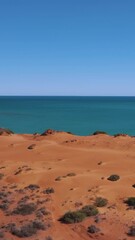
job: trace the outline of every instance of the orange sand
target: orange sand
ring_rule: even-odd
[[[19,200],[26,195],[30,196],[30,201],[44,200],[48,199],[45,203],[40,205],[47,207],[45,208],[51,213],[45,217],[45,221],[50,223],[50,227],[45,231],[39,230],[37,234],[26,239],[41,240],[45,240],[47,236],[51,236],[53,240],[86,240],[90,239],[101,240],[116,240],[133,239],[134,237],[127,236],[129,226],[135,225],[135,210],[128,210],[126,204],[122,202],[128,197],[135,196],[135,190],[132,186],[135,182],[135,138],[127,136],[114,137],[102,134],[91,136],[82,137],[62,132],[59,132],[52,135],[45,136],[35,135],[20,135],[16,134],[7,136],[0,136],[0,172],[5,175],[0,181],[0,188],[6,186],[12,193],[11,197],[14,202],[10,206],[10,211],[15,208]],[[100,215],[100,219],[99,223],[95,223],[95,217],[90,217],[80,223],[74,224],[62,224],[58,219],[66,212],[70,210],[76,210],[87,204],[92,204],[95,198],[100,196],[108,199],[108,205],[99,209]],[[14,215],[6,216],[5,212],[0,209],[0,227],[11,222],[19,226],[28,220],[36,218],[34,214],[26,216]],[[16,192],[14,189],[23,189],[30,184],[38,184],[40,189],[32,192],[28,191],[21,193]],[[96,234],[87,234],[87,227],[92,224],[93,224],[102,230]],[[119,174],[120,180],[113,182],[107,180],[107,177],[112,174]],[[7,232],[5,234],[4,240],[12,240],[21,239]],[[42,191],[49,187],[54,188],[55,193],[47,195],[41,193]],[[67,177],[67,173],[74,173],[77,175]],[[35,144],[34,148],[30,150],[28,148],[31,144]],[[61,177],[60,181],[54,181],[59,176]],[[19,168],[21,168],[21,172],[15,175]],[[12,187],[16,184],[16,188]],[[32,198],[31,194],[35,194]]]

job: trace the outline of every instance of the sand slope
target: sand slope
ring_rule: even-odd
[[[31,221],[40,221],[45,223],[47,229],[39,230],[27,239],[40,240],[45,240],[49,235],[54,240],[68,240],[73,239],[80,240],[84,239],[109,240],[121,240],[134,238],[127,235],[128,230],[131,225],[135,225],[135,210],[131,209],[123,202],[127,197],[135,197],[135,190],[132,186],[135,182],[135,138],[127,136],[114,137],[102,134],[94,136],[90,136],[82,137],[62,132],[58,132],[47,136],[33,135],[20,135],[0,136],[0,173],[3,174],[0,181],[0,232],[4,240],[21,239],[13,234],[14,226],[8,226],[9,223],[15,223],[15,227],[20,227]],[[98,223],[95,222],[96,217],[88,217],[83,222],[74,224],[64,224],[57,220],[66,212],[79,209],[84,205],[91,204],[95,201],[96,197],[103,197],[108,199],[108,205],[99,209]],[[31,203],[35,204],[35,208],[33,212],[27,215],[23,215],[14,213],[21,199],[21,203]],[[87,229],[91,224],[99,228],[100,232],[93,234],[88,234]],[[113,182],[106,180],[112,174],[119,174],[120,180]],[[47,194],[42,192],[49,187],[53,188],[55,193]],[[35,184],[39,187],[33,190],[26,187],[31,184]],[[43,215],[38,213],[41,208],[46,211]],[[32,149],[27,148],[32,145]],[[1,193],[6,193],[4,197]]]

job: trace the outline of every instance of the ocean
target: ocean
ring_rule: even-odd
[[[8,128],[17,133],[41,133],[45,130],[49,128],[57,130],[69,131],[77,135],[87,135],[91,134],[95,131],[99,130],[104,131],[111,135],[118,133],[125,133],[131,135],[135,135],[135,97],[54,97],[48,97],[50,96],[42,97],[4,97],[0,96],[0,127]]]

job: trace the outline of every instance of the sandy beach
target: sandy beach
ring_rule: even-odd
[[[82,137],[63,132],[51,132],[51,134],[47,133],[45,136],[24,134],[7,134],[5,133],[0,136],[0,172],[1,176],[0,185],[0,233],[4,239],[13,240],[23,238],[19,232],[23,226],[28,226],[33,220],[44,224],[44,226],[37,227],[34,233],[23,234],[26,238],[36,240],[46,239],[65,240],[75,239],[77,240],[86,239],[115,240],[132,239],[128,234],[130,227],[135,225],[134,209],[128,206],[125,202],[127,198],[135,196],[135,189],[132,184],[135,184],[135,138],[128,136],[121,136],[115,137],[103,134]],[[83,206],[92,205],[99,196],[107,200],[107,205],[97,208],[99,212],[96,216],[87,217],[81,222],[69,224],[63,223],[59,220],[66,212],[80,210]],[[113,174],[117,174],[120,178],[116,181],[111,181],[107,178]],[[88,226],[94,225],[98,230],[94,233],[88,233]],[[22,204],[29,208],[21,211]],[[25,205],[31,205],[32,207]]]

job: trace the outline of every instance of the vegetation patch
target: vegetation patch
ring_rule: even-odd
[[[100,197],[97,197],[94,204],[96,207],[103,207],[107,205],[108,204],[108,200],[104,198]]]
[[[82,209],[81,209],[77,211],[70,211],[64,214],[64,215],[60,220],[61,222],[69,224],[74,223],[82,222],[86,217],[94,216],[98,214],[98,210],[95,206],[89,205],[84,206]]]
[[[32,145],[28,146],[28,149],[31,150],[35,148],[36,146],[36,144],[30,144]]]
[[[120,179],[120,176],[116,174],[112,174],[114,175],[110,175],[107,179],[107,180],[112,181],[116,181]]]
[[[69,173],[68,172],[67,177],[72,177],[77,175],[74,173]]]
[[[131,236],[135,236],[135,224],[133,227],[132,225],[129,229],[128,235]]]
[[[54,193],[54,189],[52,188],[48,188],[44,190],[43,193],[46,194],[50,194]]]
[[[13,210],[12,214],[22,215],[26,216],[24,215],[30,215],[31,214],[36,210],[37,206],[37,205],[33,203],[29,203],[27,204],[22,204],[18,205],[16,209]]]
[[[89,232],[87,233],[95,234],[93,233],[97,233],[101,230],[94,225],[90,225],[87,230]]]
[[[88,205],[84,206],[81,210],[81,212],[85,214],[87,217],[92,216],[94,216],[98,214],[99,212],[97,208],[96,207],[96,206],[91,205]]]
[[[0,181],[4,176],[4,174],[2,173],[0,173]]]
[[[61,176],[59,176],[54,180],[57,181],[61,181]]]
[[[22,226],[23,227],[19,227],[19,228],[13,225],[10,230],[11,234],[15,235],[16,236],[21,238],[30,237],[37,233],[38,230],[45,230],[49,227],[48,226],[44,224],[44,223],[40,221],[35,220],[27,224]]]
[[[33,191],[34,190],[36,190],[40,188],[38,185],[34,184],[31,184],[26,187],[25,188],[27,191],[29,189]]]
[[[59,220],[62,222],[68,224],[77,223],[81,222],[86,218],[86,214],[80,211],[74,211],[72,212],[70,211],[64,214],[64,216]]]
[[[135,197],[129,197],[128,199],[124,201],[128,206],[133,207],[134,210],[135,208]]]

